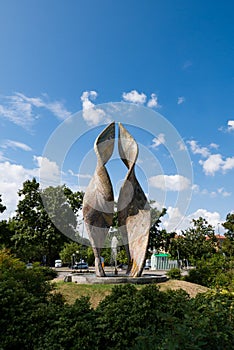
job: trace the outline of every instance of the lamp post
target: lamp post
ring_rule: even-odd
[[[72,266],[76,265],[75,264],[75,256],[76,256],[74,252],[72,255]]]

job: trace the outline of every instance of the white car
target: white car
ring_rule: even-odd
[[[58,268],[62,267],[62,260],[58,259],[59,260],[55,260],[55,267]]]

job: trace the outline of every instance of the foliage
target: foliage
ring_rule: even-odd
[[[12,228],[14,231],[13,242],[15,245],[15,251],[23,260],[35,260],[42,261],[43,257],[47,259],[47,263],[52,266],[54,260],[57,256],[63,245],[68,239],[60,230],[70,236],[75,236],[76,224],[77,224],[76,217],[72,209],[73,207],[80,208],[82,195],[74,194],[70,190],[64,186],[59,186],[55,188],[49,187],[42,191],[39,187],[39,183],[34,179],[24,182],[22,190],[19,191],[19,196],[23,198],[18,203],[16,214],[11,223]]]
[[[4,247],[9,248],[12,246],[12,239],[13,233],[8,222],[6,220],[2,220],[1,222],[0,220],[0,247]]]
[[[95,261],[93,250],[91,246],[87,246],[86,249],[85,253],[86,259],[86,261],[90,267],[91,266],[94,265],[94,259]]]
[[[81,350],[97,349],[96,345],[97,341],[97,336],[95,333],[95,323],[96,325],[95,311],[90,306],[88,298],[82,297],[73,304],[75,305],[63,307],[56,315],[54,314],[55,319],[48,323],[44,333],[37,340],[38,342],[34,349],[36,350],[53,349],[83,349]]]
[[[234,257],[234,240],[232,240],[228,237],[226,237],[222,244],[222,245],[221,249],[223,253],[227,256],[231,258]]]
[[[227,231],[225,234],[226,237],[230,239],[229,240],[233,242],[234,240],[234,213],[229,213],[226,218],[226,222],[222,224]]]
[[[94,255],[92,247],[88,246],[84,246],[78,243],[74,242],[68,242],[70,243],[65,243],[63,249],[60,251],[59,255],[63,263],[63,265],[70,265],[72,262],[72,256],[74,255],[76,261],[85,260],[88,264],[90,266],[94,264]]]
[[[181,278],[181,272],[179,268],[174,268],[170,269],[167,273],[167,276],[172,279],[180,280]]]
[[[234,283],[234,279],[233,262],[228,259],[222,254],[216,253],[212,257],[207,259],[203,258],[199,261],[197,263],[196,269],[189,270],[189,275],[185,277],[185,280],[202,285],[208,287],[225,288],[233,290]]]
[[[2,204],[2,199],[0,194],[0,213],[2,213],[6,210],[6,206]]]
[[[76,255],[78,255],[80,254],[76,252],[80,252],[81,245],[75,242],[68,242],[64,244],[63,249],[60,251],[59,255],[64,265],[65,264],[71,264],[72,262],[72,255],[75,254],[76,257],[76,260],[78,260],[78,258]]]
[[[127,265],[128,261],[128,260],[125,248],[123,246],[121,247],[120,248],[117,254],[117,262],[118,264],[122,264]]]
[[[0,337],[1,349],[32,349],[34,343],[37,339],[39,330],[44,331],[43,328],[46,322],[46,318],[50,313],[48,309],[56,309],[63,304],[62,297],[58,295],[51,295],[52,285],[48,281],[52,276],[52,271],[50,274],[47,268],[43,268],[37,265],[33,268],[27,269],[25,264],[11,254],[8,249],[0,250],[0,311],[1,315],[0,322]]]
[[[234,341],[234,329],[233,325],[234,309],[233,294],[212,292],[197,295],[193,300],[183,290],[160,292],[157,286],[151,285],[138,289],[133,285],[125,285],[115,286],[110,295],[103,300],[96,309],[91,308],[89,300],[83,297],[79,299],[72,305],[65,304],[61,296],[50,292],[54,286],[47,282],[39,266],[28,270],[24,264],[5,250],[0,253],[0,266],[1,270],[0,281],[0,310],[1,314],[0,323],[0,339],[1,349],[8,350],[12,349],[39,350],[91,349],[98,350],[104,348],[108,350],[145,349],[194,349],[204,349],[208,350],[231,349]],[[30,283],[24,282],[30,279]]]
[[[164,208],[160,211],[152,206],[151,207],[151,225],[149,237],[148,250],[153,251],[154,249],[158,250],[162,250],[166,252],[170,249],[171,240],[175,235],[175,233],[169,233],[164,229],[160,228],[161,220],[161,219],[166,213],[166,209]],[[152,200],[151,202],[151,206],[153,204]]]
[[[9,279],[13,279],[26,290],[30,293],[32,293],[39,298],[45,299],[49,291],[51,291],[51,284],[46,282],[56,277],[57,276],[57,272],[47,267],[42,267],[37,264],[34,265],[33,268],[27,269],[26,264],[11,254],[9,250],[5,249],[0,251],[0,282]]]
[[[222,246],[222,250],[226,255],[230,257],[234,256],[234,213],[229,213],[226,218],[226,222],[222,224],[227,231],[224,234],[226,238],[223,243]]]
[[[216,240],[214,229],[204,218],[200,217],[199,219],[192,219],[192,227],[190,227],[186,230],[182,231],[182,235],[175,238],[171,245],[170,253],[173,258],[188,259],[192,264],[196,264],[196,261],[200,260],[202,257],[207,258],[211,256],[216,252],[217,238]]]

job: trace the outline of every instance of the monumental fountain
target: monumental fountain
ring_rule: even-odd
[[[96,154],[97,160],[96,168],[84,195],[83,204],[83,216],[84,222],[94,254],[95,260],[95,275],[85,274],[81,275],[77,274],[69,275],[65,276],[65,281],[70,281],[74,280],[77,283],[150,283],[161,282],[168,279],[165,275],[142,275],[148,243],[151,220],[150,210],[150,206],[144,193],[137,179],[135,172],[135,167],[138,155],[138,144],[132,136],[120,122],[118,125],[118,149],[120,157],[127,169],[125,178],[119,193],[117,204],[118,230],[117,230],[126,251],[128,262],[126,274],[119,274],[117,270],[116,261],[118,238],[109,233],[113,231],[113,219],[115,211],[113,187],[107,170],[105,165],[110,159],[113,153],[115,141],[115,122],[112,122],[98,135],[94,143],[94,149]],[[101,250],[109,238],[114,264],[114,276],[107,275],[102,263]]]

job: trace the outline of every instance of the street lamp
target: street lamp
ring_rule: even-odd
[[[72,255],[72,266],[76,265],[75,264],[75,258],[76,256],[74,252]]]

